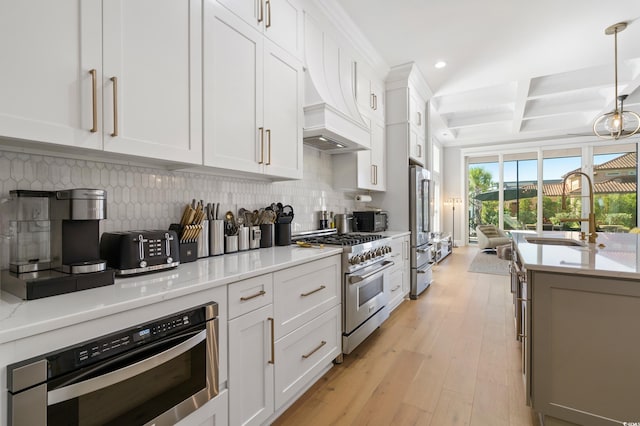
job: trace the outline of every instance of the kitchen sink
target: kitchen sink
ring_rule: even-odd
[[[531,237],[525,237],[525,240],[530,243],[537,244],[550,245],[575,246],[584,247],[586,243],[569,238],[549,237],[545,237],[533,236]]]

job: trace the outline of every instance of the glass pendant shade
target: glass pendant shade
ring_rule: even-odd
[[[637,113],[630,111],[623,111],[622,102],[620,108],[599,117],[595,122],[593,128],[595,134],[599,137],[605,139],[617,139],[629,137],[637,133],[640,129],[640,117]]]
[[[617,139],[629,137],[637,133],[640,129],[640,116],[634,112],[624,110],[624,101],[627,97],[627,95],[618,96],[618,77],[617,54],[617,34],[627,28],[627,22],[620,22],[605,29],[605,35],[614,35],[614,71],[615,83],[614,85],[616,106],[614,111],[604,114],[595,120],[593,127],[593,131],[599,137],[605,139]]]

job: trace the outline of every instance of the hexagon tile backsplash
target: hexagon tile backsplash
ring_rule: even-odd
[[[241,207],[253,210],[278,201],[293,206],[295,213],[293,224],[293,232],[317,229],[319,217],[317,213],[325,207],[328,211],[341,212],[354,209],[354,200],[343,192],[332,190],[332,162],[330,156],[305,146],[304,151],[304,178],[298,181],[268,182],[241,178],[153,168],[12,152],[0,150],[0,198],[7,198],[11,189],[47,190],[75,188],[97,188],[107,190],[107,219],[101,222],[101,231],[113,231],[143,229],[165,229],[171,224],[179,221],[185,205],[193,199],[220,203],[221,216],[227,210],[237,211]]]

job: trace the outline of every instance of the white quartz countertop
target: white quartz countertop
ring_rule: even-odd
[[[292,245],[254,250],[201,259],[195,262],[183,264],[172,270],[125,278],[117,278],[114,285],[34,300],[25,301],[5,292],[0,293],[0,344],[63,327],[177,297],[214,287],[287,268],[341,253],[343,249],[334,247],[322,248],[303,248]]]
[[[582,246],[569,246],[540,244],[528,242],[527,238],[538,236],[546,238],[561,238],[579,241],[579,232],[543,232],[511,231],[519,255],[525,269],[597,276],[603,276],[636,279],[640,279],[640,238],[639,234],[617,233],[599,233],[596,243],[592,244],[584,241]]]

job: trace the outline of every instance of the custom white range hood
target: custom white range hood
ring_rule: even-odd
[[[303,139],[305,144],[328,153],[340,153],[370,149],[370,130],[360,115],[355,101],[353,62],[330,36],[307,15],[305,19],[305,47],[306,57],[304,122]]]

